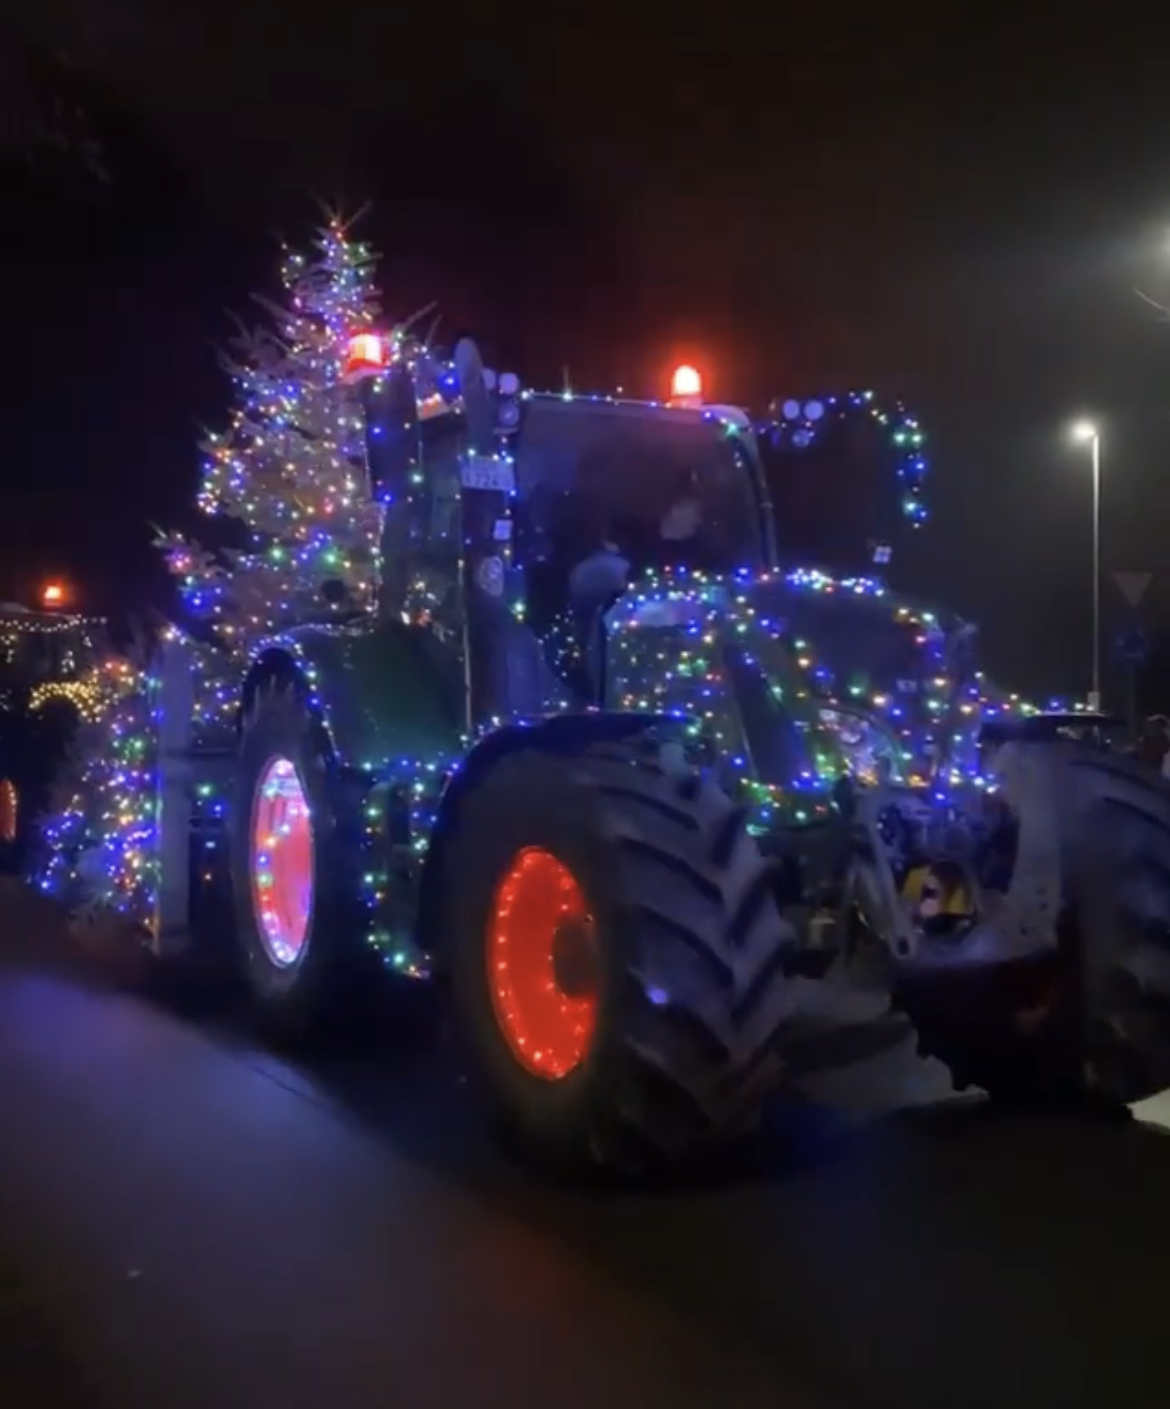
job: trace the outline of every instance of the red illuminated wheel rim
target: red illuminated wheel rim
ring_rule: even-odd
[[[18,793],[13,782],[6,778],[0,781],[0,842],[7,843],[15,842],[18,832]]]
[[[499,882],[487,932],[487,966],[492,1005],[499,1029],[513,1057],[528,1073],[548,1081],[562,1080],[584,1062],[597,1024],[597,948],[595,927],[581,888],[571,870],[548,851],[533,847],[520,850]]]
[[[254,912],[260,937],[272,964],[287,969],[299,960],[306,946],[314,899],[314,851],[310,805],[294,763],[278,756],[267,763],[258,780],[252,814],[250,869]]]

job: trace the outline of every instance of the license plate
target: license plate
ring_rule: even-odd
[[[511,494],[515,486],[513,466],[510,461],[502,458],[470,458],[464,462],[461,473],[461,482],[464,487],[485,490],[493,490]]]

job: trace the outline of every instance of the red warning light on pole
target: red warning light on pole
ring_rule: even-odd
[[[59,609],[66,604],[67,594],[64,585],[57,581],[51,581],[44,585],[41,592],[41,604],[43,608],[50,610]]]
[[[343,379],[348,382],[359,381],[369,377],[381,375],[387,370],[390,360],[390,349],[384,337],[371,333],[360,333],[350,338],[342,371]]]
[[[702,378],[697,368],[685,363],[674,370],[671,381],[671,401],[683,403],[700,403],[702,395]]]

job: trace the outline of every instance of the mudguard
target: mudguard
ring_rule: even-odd
[[[653,712],[593,710],[565,713],[523,723],[509,724],[484,734],[467,753],[460,767],[452,772],[439,798],[420,882],[417,930],[429,952],[428,960],[441,968],[445,961],[441,930],[443,898],[448,881],[445,870],[449,841],[466,802],[506,756],[528,748],[555,756],[582,755],[590,745],[606,742],[623,742],[652,728],[663,730],[664,741],[675,733],[684,748],[688,722],[676,716]]]
[[[433,635],[393,620],[356,625],[299,627],[264,643],[255,656],[245,681],[240,708],[245,712],[260,681],[272,673],[293,672],[302,681],[310,702],[321,718],[338,763],[375,772],[398,760],[459,756],[463,751],[463,680],[454,651],[447,651]]]

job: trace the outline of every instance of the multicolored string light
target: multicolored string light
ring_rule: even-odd
[[[924,448],[926,436],[919,420],[897,401],[884,407],[872,391],[867,390],[802,399],[788,398],[772,403],[770,419],[756,426],[757,436],[768,438],[776,448],[807,449],[820,442],[835,425],[843,421],[858,420],[874,423],[887,438],[892,455],[901,515],[913,527],[920,527],[929,518],[923,495],[929,467]]]
[[[367,480],[363,416],[357,394],[341,377],[350,336],[376,325],[379,309],[375,283],[376,259],[368,245],[354,240],[339,220],[319,231],[313,255],[286,251],[281,271],[284,300],[279,304],[262,303],[271,316],[269,325],[244,336],[225,365],[237,390],[237,405],[227,431],[208,435],[198,506],[203,515],[232,521],[246,546],[229,542],[212,550],[177,533],[159,539],[191,615],[212,625],[225,643],[242,647],[292,622],[371,607],[376,599],[381,515]],[[328,582],[341,588],[329,599],[322,591]]]
[[[957,711],[949,712],[957,686],[939,665],[943,629],[935,614],[903,602],[872,578],[838,578],[804,570],[718,578],[672,572],[649,577],[617,605],[610,622],[615,704],[676,715],[696,745],[714,752],[728,787],[751,802],[756,829],[806,825],[829,815],[831,787],[844,771],[871,772],[892,747],[905,780],[924,785],[944,743],[951,784],[978,780],[973,744],[985,706],[978,677],[965,683]],[[188,644],[195,662],[194,738],[230,743],[239,699],[241,654],[292,622],[329,614],[322,586],[332,579],[347,585],[346,605],[370,606],[376,593],[379,513],[365,480],[357,399],[340,379],[341,359],[352,333],[375,323],[371,255],[336,223],[322,233],[317,260],[289,254],[282,275],[288,299],[273,328],[249,341],[234,373],[241,401],[228,433],[211,439],[199,507],[206,513],[241,521],[250,535],[250,547],[215,553],[173,534],[162,541],[191,613],[216,627],[228,653]],[[106,698],[71,797],[50,826],[46,888],[99,895],[102,902],[149,923],[156,893],[157,677],[140,671]],[[404,903],[428,846],[443,791],[473,739],[439,757],[344,760],[365,786],[360,890],[371,944],[396,970],[425,973],[427,960],[413,945],[413,910]],[[881,603],[894,627],[912,638],[921,666],[915,709],[889,681],[855,678],[810,645],[818,633],[793,632],[791,602],[800,595],[830,598],[845,612],[852,597]],[[904,516],[915,526],[926,518],[920,495],[926,471],[921,428],[899,407],[888,413],[865,393],[782,408],[773,430],[799,449],[835,417],[863,414],[888,431],[895,447]],[[794,729],[797,761],[784,778],[762,779],[727,679],[729,642],[765,683],[777,715]],[[221,790],[205,782],[195,798],[194,829],[208,855],[206,879],[220,875],[227,802]],[[314,668],[291,637],[276,640],[297,661],[314,710],[329,731],[328,710],[317,694]],[[421,580],[411,594],[411,619],[423,625],[437,609]],[[750,429],[743,415],[710,407],[704,414],[733,433]],[[841,721],[860,715],[878,732],[861,746]]]
[[[839,751],[818,717],[814,684],[785,647],[779,625],[757,606],[752,591],[758,580],[746,576],[730,581],[682,571],[648,575],[620,600],[609,617],[609,671],[616,708],[676,715],[686,720],[693,739],[708,742],[722,781],[734,792],[754,803],[755,824],[763,829],[781,823],[800,825],[829,815],[831,786],[845,766]],[[750,739],[728,680],[728,646],[740,652],[748,669],[758,672],[776,706],[769,723],[780,729],[785,719],[796,722],[799,731],[789,752],[792,761],[786,777],[761,779],[752,759]]]

